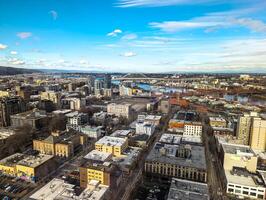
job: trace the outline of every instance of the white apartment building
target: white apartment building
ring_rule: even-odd
[[[202,135],[202,125],[199,121],[198,123],[196,122],[192,123],[186,124],[185,123],[184,128],[183,136],[190,137],[201,137]]]
[[[137,122],[136,125],[136,134],[145,134],[151,136],[154,132],[156,127],[153,123],[145,122]]]
[[[89,126],[87,125],[88,126],[83,126],[80,128],[80,132],[84,133],[85,134],[90,138],[99,139],[101,135],[101,130],[102,126],[94,127]]]
[[[264,200],[266,196],[266,189],[262,179],[259,173],[257,174],[252,174],[246,171],[236,171],[234,172],[226,170],[225,172],[227,185],[227,190],[226,190],[228,194],[234,195],[242,199],[246,197],[253,199],[262,200]]]
[[[120,104],[112,103],[107,105],[107,113],[110,115],[114,115],[120,117],[120,116],[128,118],[130,118],[130,115],[132,111],[132,107],[131,104]]]

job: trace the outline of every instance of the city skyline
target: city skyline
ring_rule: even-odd
[[[44,1],[36,0],[23,1],[15,0],[11,1],[3,0],[0,3],[1,10],[0,15],[0,66],[6,66],[39,69],[55,69],[93,71],[124,72],[251,72],[266,72],[266,17],[263,13],[266,7],[266,3],[261,0],[235,0],[231,1],[219,0],[201,0],[196,3],[191,0],[119,0],[87,1],[83,0],[66,2],[53,0]]]

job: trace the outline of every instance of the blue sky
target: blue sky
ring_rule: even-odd
[[[167,72],[171,71],[182,72],[207,71],[258,72],[266,72],[266,0],[74,0],[0,0],[0,65],[29,68],[97,70],[125,72]]]

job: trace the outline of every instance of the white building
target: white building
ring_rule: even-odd
[[[93,180],[89,182],[87,188],[79,195],[78,196],[75,192],[75,185],[70,184],[65,182],[65,181],[60,179],[54,178],[49,182],[37,191],[34,194],[30,196],[30,199],[35,200],[56,200],[54,199],[67,200],[71,199],[82,200],[84,199],[89,200],[99,200],[108,199],[108,198],[107,194],[109,190],[108,186],[101,185],[98,181]]]
[[[227,193],[231,194],[243,199],[243,198],[247,197],[253,199],[264,200],[266,196],[266,191],[265,184],[262,178],[258,172],[256,174],[254,173],[250,173],[244,169],[235,169],[231,171],[225,170],[226,179],[227,187]]]
[[[136,134],[145,134],[151,136],[154,132],[156,127],[153,123],[145,122],[137,122],[136,125]]]
[[[80,128],[80,132],[84,133],[85,134],[90,138],[99,139],[101,135],[101,130],[102,126],[94,127],[89,126],[87,125],[88,126],[83,126]]]
[[[202,135],[202,125],[199,121],[198,123],[196,122],[188,124],[186,124],[184,125],[184,129],[183,136],[190,137],[201,137]]]
[[[77,111],[73,112],[66,114],[67,119],[67,123],[66,127],[68,131],[71,128],[76,129],[74,130],[80,131],[81,125],[83,125],[87,123],[88,121],[88,115],[85,113],[81,113]]]
[[[132,109],[131,104],[120,104],[112,103],[107,105],[107,113],[110,115],[114,115],[119,117],[120,116],[128,118],[130,118],[130,113],[131,115]]]

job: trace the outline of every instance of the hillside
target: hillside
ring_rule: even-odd
[[[20,68],[8,67],[0,66],[0,75],[9,75],[24,74],[38,73],[42,71],[40,71],[31,69]]]

